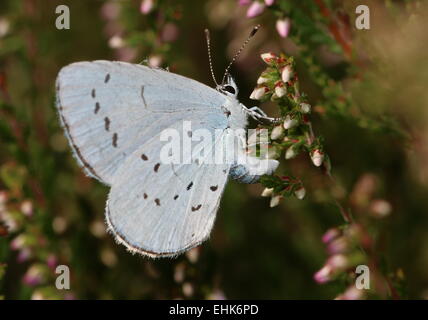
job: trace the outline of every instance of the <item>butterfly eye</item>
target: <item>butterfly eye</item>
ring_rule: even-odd
[[[226,86],[225,87],[224,85],[223,90],[234,95],[236,94],[236,92],[235,88],[229,85]]]

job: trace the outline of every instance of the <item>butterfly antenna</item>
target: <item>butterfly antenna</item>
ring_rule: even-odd
[[[207,44],[208,51],[209,65],[211,73],[213,80],[217,87],[219,86],[216,80],[215,75],[213,69],[212,59],[211,54],[210,37],[210,33],[208,29],[205,29],[206,40]]]
[[[222,84],[224,83],[226,76],[228,73],[230,69],[233,64],[237,59],[243,50],[255,34],[256,34],[260,27],[260,24],[257,24],[252,30],[249,36],[245,41],[241,47],[237,52],[225,70],[224,76],[223,76],[222,80]]]

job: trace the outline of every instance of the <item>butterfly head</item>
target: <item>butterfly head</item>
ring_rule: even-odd
[[[238,89],[236,84],[234,80],[231,75],[227,73],[225,77],[225,79],[221,85],[217,85],[216,89],[227,96],[234,98],[236,98],[238,94]]]

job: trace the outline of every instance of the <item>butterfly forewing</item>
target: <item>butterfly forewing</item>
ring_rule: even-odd
[[[111,186],[114,174],[129,155],[159,132],[184,119],[193,120],[210,119],[211,126],[221,128],[226,121],[221,108],[225,97],[211,88],[193,80],[162,70],[121,62],[96,61],[75,63],[61,69],[57,81],[57,105],[61,120],[76,157],[88,174]]]

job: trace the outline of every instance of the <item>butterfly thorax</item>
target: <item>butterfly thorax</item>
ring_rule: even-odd
[[[248,124],[248,114],[245,112],[244,107],[236,98],[232,97],[226,97],[226,101],[222,108],[224,112],[228,119],[228,127],[233,130],[238,129],[246,128]]]

